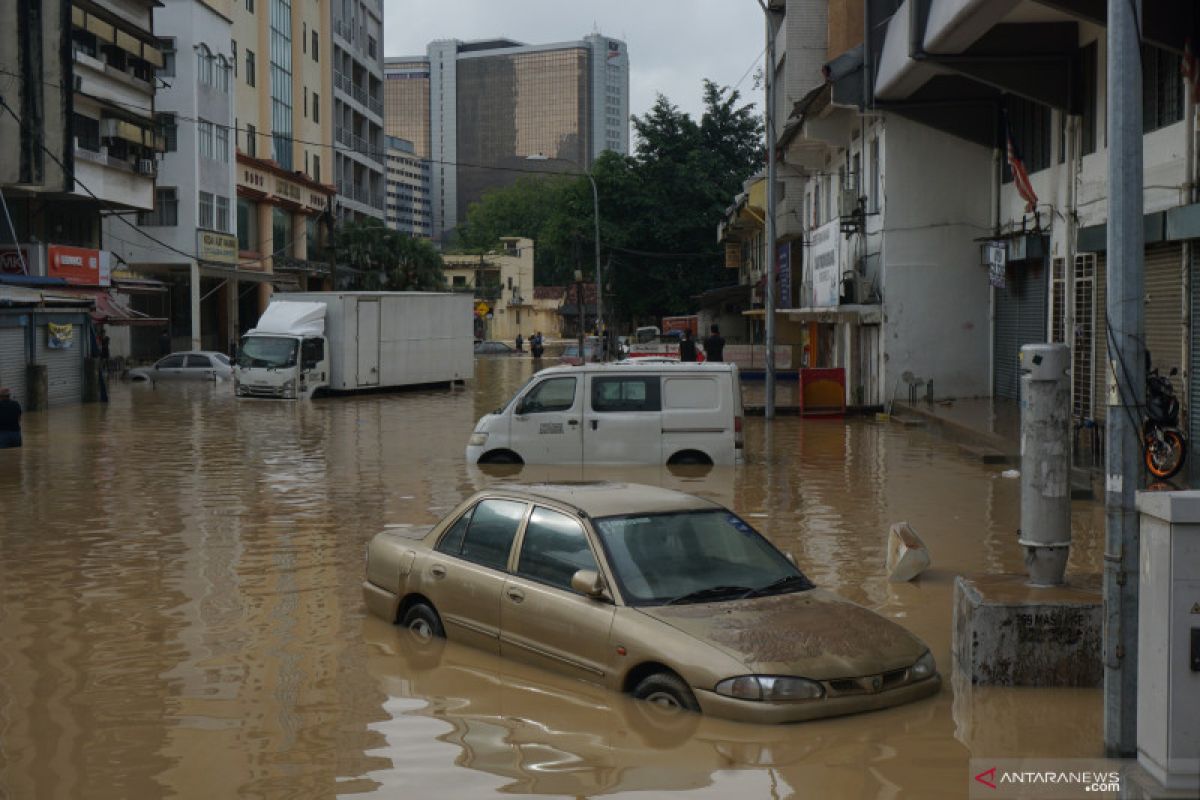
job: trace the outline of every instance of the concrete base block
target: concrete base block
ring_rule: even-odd
[[[43,411],[48,407],[48,367],[43,364],[28,364],[26,368],[26,398],[25,411]]]
[[[952,648],[956,670],[962,670],[974,685],[1099,687],[1103,677],[1102,654],[1103,607],[1100,575],[1068,576],[1066,585],[1048,588],[1029,588],[1027,575],[957,576],[955,584]]]

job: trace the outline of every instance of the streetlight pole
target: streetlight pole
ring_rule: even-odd
[[[775,417],[775,263],[776,255],[775,232],[775,185],[776,157],[774,137],[774,82],[776,26],[771,11],[763,0],[757,0],[766,18],[766,53],[767,63],[764,71],[766,99],[765,133],[768,155],[766,202],[766,246],[765,339],[765,400],[764,417],[769,420]]]

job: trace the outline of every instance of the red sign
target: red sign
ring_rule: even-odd
[[[0,250],[0,274],[9,275],[28,275],[32,266],[31,261],[31,254],[28,248],[20,248],[8,247]]]
[[[97,250],[50,244],[47,248],[47,276],[61,278],[69,284],[91,286],[110,286],[111,278],[107,255]]]

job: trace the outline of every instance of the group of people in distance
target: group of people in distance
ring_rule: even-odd
[[[536,331],[529,339],[530,349],[533,358],[541,358],[544,351],[544,340],[543,335],[540,331]],[[523,352],[524,338],[519,332],[515,339],[515,347],[518,352]]]
[[[710,335],[704,339],[703,345],[706,361],[715,363],[723,361],[723,349],[725,345],[725,339],[720,335],[718,324],[712,324],[710,328]],[[680,360],[684,362],[695,362],[699,359],[695,340],[691,337],[691,332],[685,329],[680,344]]]

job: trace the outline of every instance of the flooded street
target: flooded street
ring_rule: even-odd
[[[961,797],[968,791],[968,757],[1102,756],[1101,690],[974,689],[950,678],[952,580],[960,572],[1022,572],[1016,536],[1019,484],[923,430],[868,419],[746,421],[746,465],[682,474],[651,468],[594,471],[530,466],[510,476],[489,475],[464,464],[463,448],[477,418],[505,401],[533,371],[531,360],[477,359],[475,380],[465,388],[291,402],[235,401],[229,383],[176,386],[115,385],[111,402],[26,415],[24,448],[0,452],[0,798],[41,798],[430,796],[668,794],[702,797]],[[946,682],[938,697],[855,717],[770,728],[690,716],[680,731],[653,731],[641,722],[641,705],[618,695],[450,643],[430,650],[413,649],[399,629],[366,615],[361,598],[365,543],[387,523],[433,523],[465,496],[493,481],[614,477],[680,488],[727,504],[794,556],[812,580],[903,624],[930,644]],[[930,547],[935,566],[912,584],[888,584],[883,569],[888,525],[909,520]],[[1100,572],[1104,517],[1098,504],[1076,503],[1069,573]]]

